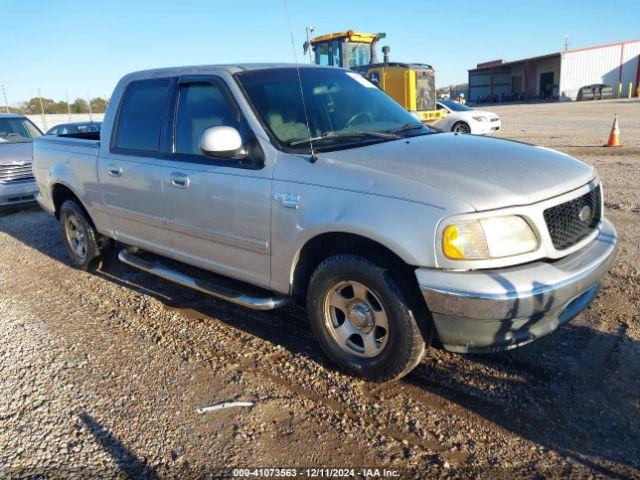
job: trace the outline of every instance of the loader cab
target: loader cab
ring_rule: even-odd
[[[313,53],[313,62],[318,65],[357,69],[377,62],[375,49],[377,43],[380,39],[386,37],[384,33],[375,34],[361,33],[350,31],[325,35],[314,38],[304,45],[305,53],[311,48]]]
[[[390,62],[389,57],[390,48],[386,46],[382,47],[383,61],[379,61],[376,54],[376,46],[379,40],[386,37],[386,33],[363,33],[350,30],[345,32],[335,33],[315,37],[304,44],[305,55],[311,50],[313,63],[319,65],[346,68],[356,71],[381,89],[406,109],[414,113],[421,122],[428,124],[434,123],[445,117],[445,111],[436,110],[435,100],[436,96],[435,71],[429,64]]]

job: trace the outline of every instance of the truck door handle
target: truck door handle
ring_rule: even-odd
[[[171,185],[175,188],[186,189],[190,186],[190,181],[189,177],[183,174],[178,173],[174,173],[170,175]]]
[[[113,177],[121,177],[123,172],[122,168],[118,165],[114,164],[110,164],[107,168],[107,174]]]

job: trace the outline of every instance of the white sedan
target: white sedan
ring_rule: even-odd
[[[443,131],[448,131],[481,135],[500,130],[501,126],[501,121],[499,116],[491,112],[481,110],[473,109],[465,105],[452,100],[445,100],[443,99],[436,102],[436,108],[439,110],[444,109],[447,113],[446,118],[433,125],[435,127]]]

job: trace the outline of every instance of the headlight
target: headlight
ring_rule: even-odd
[[[473,116],[472,118],[477,121],[481,121],[482,122],[487,120],[488,119],[484,116]]]
[[[442,249],[445,256],[452,259],[477,260],[499,258],[522,254],[534,251],[538,248],[538,239],[529,225],[521,216],[502,216],[500,217],[490,217],[477,220],[460,221],[449,225],[444,229],[442,237]]]

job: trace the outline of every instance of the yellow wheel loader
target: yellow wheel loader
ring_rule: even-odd
[[[384,56],[383,62],[378,61],[376,51],[377,42],[386,36],[384,33],[373,34],[350,31],[335,33],[315,37],[304,44],[305,55],[311,48],[313,64],[324,65],[348,68],[358,72],[370,80],[400,104],[413,113],[424,123],[431,124],[441,120],[446,114],[444,110],[436,110],[436,97],[435,72],[431,65],[411,63],[390,62],[388,56],[390,49],[387,45],[382,48]]]

